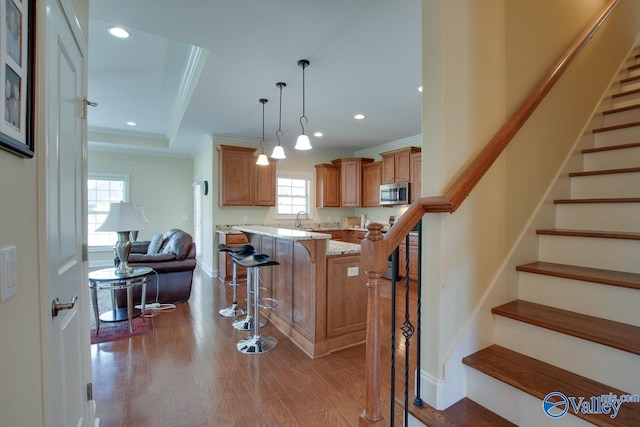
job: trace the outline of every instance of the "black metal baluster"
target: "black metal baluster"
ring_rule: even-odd
[[[417,317],[416,358],[416,394],[414,405],[422,407],[423,401],[421,397],[420,386],[421,358],[421,295],[422,279],[421,269],[422,261],[422,220],[418,224],[418,250],[417,293]]]
[[[407,427],[409,419],[408,414],[409,384],[409,376],[410,346],[410,340],[414,332],[414,328],[410,320],[410,315],[409,306],[410,302],[409,298],[410,282],[409,274],[410,258],[410,237],[408,234],[405,239],[405,310],[405,319],[401,329],[405,340],[405,358],[404,381],[404,425]]]
[[[398,276],[398,268],[399,248],[396,248],[392,254],[392,263],[391,294],[391,352],[391,373],[390,414],[390,426],[393,427],[395,424],[395,377],[395,329],[396,325],[395,321],[396,303],[396,279]]]

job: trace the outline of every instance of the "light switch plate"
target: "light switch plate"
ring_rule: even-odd
[[[10,247],[3,248],[0,253],[0,300],[2,303],[17,293],[17,249],[14,245]]]

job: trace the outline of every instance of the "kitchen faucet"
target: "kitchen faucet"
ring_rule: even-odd
[[[299,219],[300,214],[304,214],[307,220],[308,218],[308,216],[306,212],[304,211],[299,211],[296,215],[295,228],[300,228],[301,226],[301,222],[300,217]]]

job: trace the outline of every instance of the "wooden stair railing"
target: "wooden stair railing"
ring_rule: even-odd
[[[456,211],[526,122],[573,61],[622,0],[609,0],[602,10],[589,24],[586,28],[553,66],[520,106],[446,192],[444,196],[424,197],[414,202],[385,235],[381,233],[383,226],[377,223],[369,223],[367,236],[361,243],[361,257],[368,279],[368,309],[366,343],[366,374],[365,406],[359,420],[359,426],[367,426],[382,425],[383,419],[380,408],[380,279],[387,266],[387,258],[401,243],[426,213],[452,213]]]

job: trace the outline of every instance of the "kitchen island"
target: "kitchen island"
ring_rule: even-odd
[[[232,226],[234,230],[245,234],[249,243],[259,252],[269,255],[280,265],[261,269],[262,286],[271,294],[265,295],[278,300],[278,306],[272,310],[265,310],[264,315],[310,357],[314,358],[329,354],[337,350],[365,342],[367,307],[366,277],[360,263],[360,245],[330,240],[331,234],[262,226]]]

